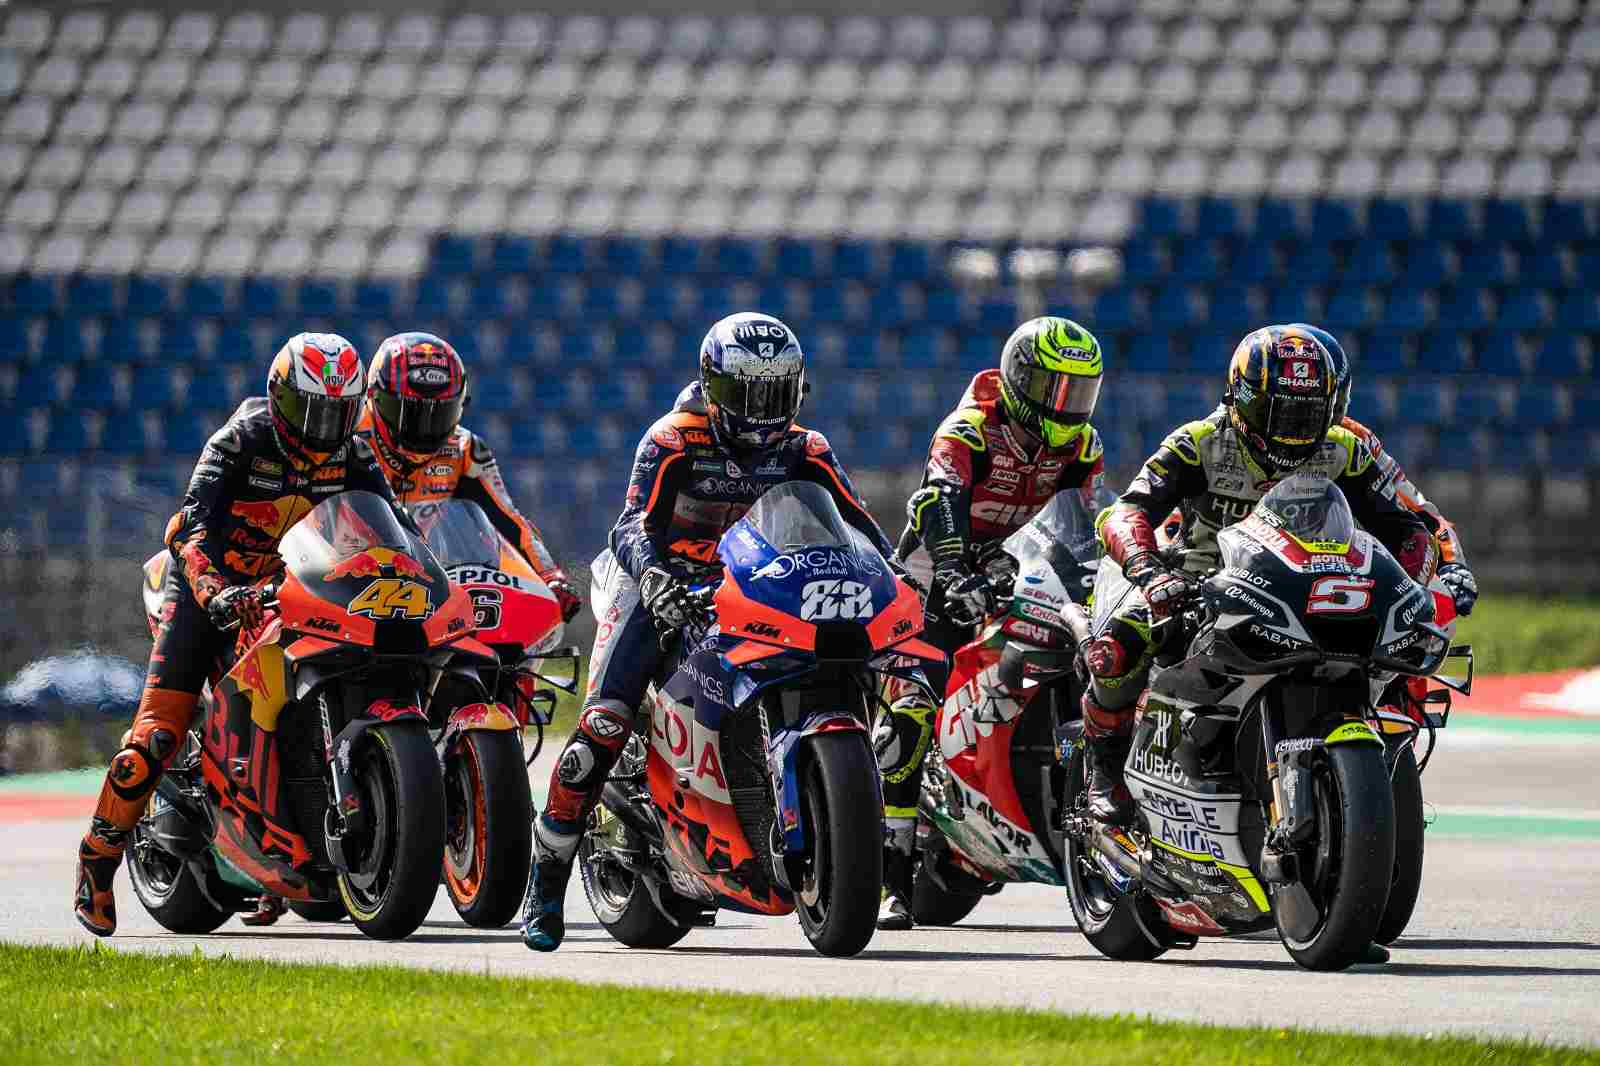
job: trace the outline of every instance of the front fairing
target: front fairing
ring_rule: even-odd
[[[564,634],[558,600],[519,552],[495,529],[477,502],[453,498],[419,504],[410,510],[429,547],[452,581],[466,589],[472,600],[478,640],[510,653],[513,664],[525,653],[553,650]]]

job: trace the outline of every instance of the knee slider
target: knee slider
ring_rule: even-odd
[[[623,747],[632,731],[632,723],[616,712],[602,705],[595,704],[585,708],[579,718],[577,732],[574,739],[581,737],[614,755]]]
[[[556,772],[557,780],[566,787],[578,792],[586,792],[600,784],[615,762],[616,751],[591,738],[580,731],[572,737],[563,751]]]
[[[114,793],[121,799],[127,801],[137,801],[148,795],[158,783],[162,770],[161,762],[144,746],[134,743],[125,747],[113,757],[108,775],[108,781]]]

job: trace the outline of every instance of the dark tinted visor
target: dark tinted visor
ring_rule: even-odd
[[[709,375],[705,385],[706,398],[729,413],[740,417],[761,421],[793,418],[800,408],[803,382],[801,376],[762,378],[742,378],[729,375]]]
[[[283,384],[277,390],[275,401],[280,416],[298,435],[300,446],[312,451],[332,452],[343,446],[351,436],[359,413],[360,397],[337,398],[308,394]]]
[[[1086,422],[1093,414],[1103,379],[1099,376],[1083,376],[1031,366],[1021,366],[1014,369],[1011,384],[1031,408],[1043,418],[1062,424],[1072,424]]]
[[[1315,444],[1322,439],[1328,428],[1329,402],[1326,397],[1294,397],[1281,395],[1273,398],[1268,433],[1272,443],[1296,446]]]
[[[464,395],[437,400],[400,397],[382,389],[375,389],[373,395],[378,414],[393,435],[396,446],[404,450],[432,454],[442,447],[459,423],[463,408]]]

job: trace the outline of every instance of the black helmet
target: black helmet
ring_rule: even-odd
[[[1230,411],[1230,420],[1251,460],[1269,477],[1284,477],[1316,455],[1332,423],[1335,389],[1333,360],[1320,342],[1305,329],[1293,326],[1268,326],[1250,333],[1237,346],[1230,361],[1225,399]]]
[[[1346,353],[1335,337],[1329,331],[1304,323],[1293,323],[1290,328],[1301,330],[1308,333],[1322,345],[1332,359],[1335,393],[1331,425],[1338,425],[1347,414],[1352,392],[1353,380],[1352,366]]]

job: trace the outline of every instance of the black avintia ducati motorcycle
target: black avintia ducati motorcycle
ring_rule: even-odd
[[[1153,959],[1172,947],[1193,947],[1197,938],[1274,928],[1296,963],[1313,970],[1340,970],[1361,959],[1385,915],[1395,861],[1396,819],[1385,747],[1374,707],[1387,684],[1398,675],[1432,676],[1452,650],[1434,619],[1434,598],[1408,576],[1375,538],[1356,528],[1348,503],[1336,485],[1321,476],[1295,475],[1272,489],[1245,520],[1219,533],[1222,568],[1204,581],[1196,605],[1160,626],[1157,657],[1124,772],[1138,811],[1136,828],[1108,831],[1087,815],[1081,745],[1069,743],[1066,860],[1070,898],[1079,927],[1098,951],[1117,959]],[[1096,634],[1134,590],[1108,560],[1097,579],[1093,623]]]

